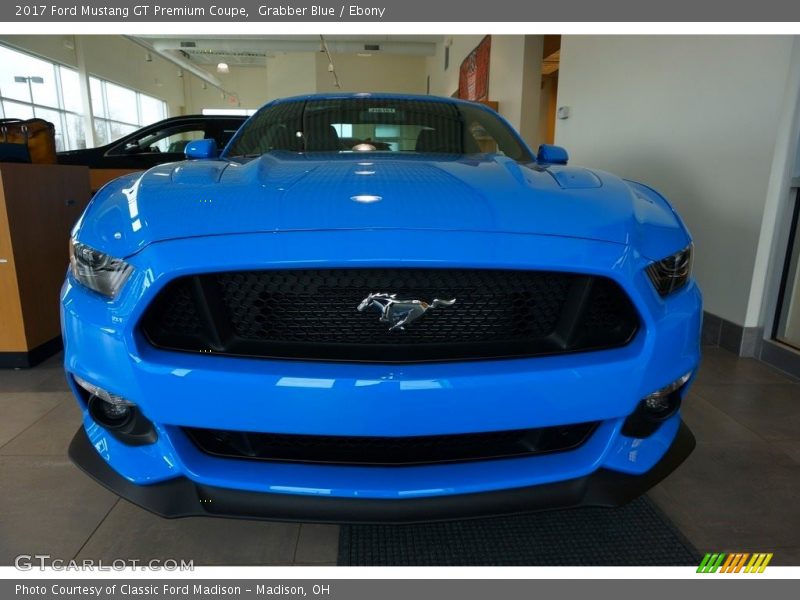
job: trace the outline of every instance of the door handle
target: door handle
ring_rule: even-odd
[[[8,263],[8,259],[0,258],[0,264],[4,264]]]

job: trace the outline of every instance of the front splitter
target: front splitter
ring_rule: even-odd
[[[96,451],[82,427],[76,434],[69,447],[69,456],[76,465],[101,484],[118,495],[149,511],[166,518],[205,516],[284,521],[350,523],[406,523],[465,519],[585,506],[620,506],[641,495],[666,477],[684,461],[695,447],[695,437],[682,421],[673,442],[659,463],[643,475],[631,475],[602,468],[587,476],[547,484],[487,492],[406,499],[371,499],[256,492],[209,486],[181,477],[150,485],[136,485],[118,474]]]

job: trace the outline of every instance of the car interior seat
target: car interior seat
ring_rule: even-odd
[[[167,152],[172,153],[183,153],[189,141],[190,140],[179,140],[171,143],[168,147]]]
[[[313,125],[305,131],[305,151],[339,151],[341,148],[339,137],[335,129],[332,125],[325,123],[321,123]]]
[[[415,146],[415,151],[423,153],[451,153],[458,154],[462,153],[462,145],[456,132],[443,132],[438,129],[431,128],[421,129],[418,135]]]
[[[297,150],[296,137],[290,131],[289,127],[284,124],[278,124],[268,130],[264,138],[263,151],[266,152],[273,150]]]

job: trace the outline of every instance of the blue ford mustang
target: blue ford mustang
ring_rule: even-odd
[[[71,443],[70,456],[87,473],[123,497],[164,516],[210,515],[291,520],[356,521],[408,521],[457,518],[580,505],[618,505],[646,491],[681,463],[695,444],[678,411],[698,366],[701,295],[691,275],[692,241],[679,217],[658,191],[607,173],[569,166],[564,149],[544,145],[535,157],[504,119],[481,105],[442,98],[359,94],[298,97],[268,103],[242,127],[218,159],[211,141],[190,142],[185,160],[114,180],[97,194],[73,231],[70,267],[61,297],[66,374],[84,414],[84,425]]]

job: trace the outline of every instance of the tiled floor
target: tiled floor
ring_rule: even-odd
[[[69,463],[65,450],[81,419],[64,381],[58,356],[32,370],[0,372],[0,565],[11,564],[18,554],[46,554],[60,558],[144,559],[157,558],[193,559],[196,564],[333,565],[336,560],[338,530],[336,526],[258,522],[203,518],[164,521],[105,491]],[[774,551],[774,564],[800,564],[800,383],[752,359],[741,359],[719,348],[704,348],[705,357],[698,379],[684,407],[685,419],[699,440],[697,449],[684,465],[650,494],[700,551]]]
[[[800,565],[800,392],[800,382],[753,359],[742,359],[720,348],[704,348],[704,359],[696,381],[684,406],[684,419],[693,431],[698,442],[696,450],[678,470],[653,490],[650,495],[700,551],[755,551],[774,552],[773,564]]]

